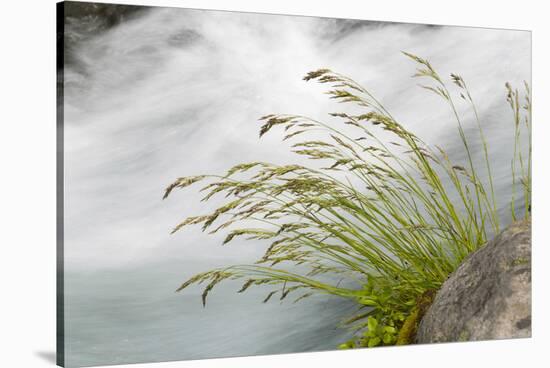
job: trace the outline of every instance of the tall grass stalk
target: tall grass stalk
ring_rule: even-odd
[[[292,152],[322,164],[308,166],[299,164],[277,165],[265,162],[249,162],[234,166],[223,175],[203,175],[179,178],[165,189],[164,199],[175,189],[202,182],[203,202],[223,194],[226,203],[211,213],[186,218],[174,228],[173,233],[188,225],[199,225],[208,233],[227,232],[223,245],[242,235],[250,240],[270,240],[262,259],[251,265],[234,265],[207,271],[193,276],[179,287],[178,292],[193,284],[206,283],[202,296],[203,305],[214,286],[227,279],[243,279],[242,292],[256,285],[268,285],[272,288],[263,302],[275,296],[282,300],[295,293],[297,301],[315,294],[329,294],[354,300],[360,308],[346,323],[362,333],[343,347],[391,345],[399,342],[400,331],[406,329],[406,317],[418,313],[419,301],[440,286],[468,254],[476,250],[487,241],[488,228],[498,233],[500,226],[489,154],[482,123],[470,92],[462,77],[452,73],[450,80],[458,89],[455,97],[441,77],[426,59],[404,52],[418,67],[415,77],[429,81],[422,87],[442,97],[455,121],[467,160],[466,167],[453,162],[443,148],[429,145],[398,122],[370,92],[349,78],[326,69],[310,72],[303,79],[329,85],[327,95],[336,101],[355,105],[364,110],[360,115],[343,112],[331,113],[331,123],[297,115],[271,114],[261,118],[260,138],[276,127],[284,131],[283,140],[294,140]],[[511,202],[512,218],[519,218],[515,211],[516,185],[522,183],[526,217],[530,208],[531,150],[526,163],[519,143],[522,124],[529,134],[531,117],[530,90],[525,83],[525,104],[521,107],[519,93],[506,83],[507,99],[513,111],[515,128],[515,146],[512,164],[513,192]],[[483,170],[487,172],[487,184],[479,175],[456,103],[458,97],[469,103],[474,113],[484,154]],[[306,139],[307,133],[324,133],[324,139]],[[379,138],[381,129],[393,137],[388,140]]]

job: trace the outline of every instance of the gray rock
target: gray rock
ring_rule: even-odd
[[[73,65],[76,61],[73,53],[76,47],[83,42],[108,30],[126,21],[134,19],[138,17],[150,8],[146,6],[81,2],[65,1],[63,4],[63,13],[59,15],[65,17],[58,19],[58,22],[64,21],[64,32],[58,32],[57,37],[59,43],[62,39],[64,43],[64,61],[65,65]]]
[[[429,343],[531,337],[531,219],[511,225],[491,241],[468,257],[442,286],[419,325],[416,337],[416,343]]]

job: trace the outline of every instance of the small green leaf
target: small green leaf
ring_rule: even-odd
[[[365,337],[370,338],[377,336],[376,334],[376,330],[369,330],[371,329],[364,331],[363,334]]]
[[[385,333],[383,337],[383,340],[384,344],[389,345],[393,343],[394,341],[394,336],[388,333]]]
[[[377,319],[371,316],[368,317],[368,322],[367,327],[368,325],[368,330],[369,330],[374,332],[376,329],[378,325],[378,323]]]
[[[338,348],[339,349],[343,349],[341,350],[348,349],[352,349],[354,346],[354,344],[352,340],[348,341],[339,345]]]
[[[358,303],[362,304],[363,305],[371,306],[375,307],[378,306],[378,303],[370,298],[371,297],[367,298],[363,297],[362,298],[358,298]]]
[[[381,341],[380,337],[375,337],[370,339],[369,339],[368,343],[368,347],[373,347],[378,346],[381,342]]]

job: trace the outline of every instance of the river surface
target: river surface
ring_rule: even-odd
[[[415,86],[420,81],[409,78],[416,67],[400,53],[401,49],[428,58],[443,75],[459,72],[471,86],[489,143],[499,205],[505,223],[511,220],[506,213],[511,194],[510,166],[513,125],[505,98],[504,81],[521,87],[522,80],[530,80],[530,36],[528,32],[335,20],[327,19],[173,9],[150,9],[109,28],[99,30],[97,16],[66,23],[65,36],[71,46],[64,72],[65,154],[65,328],[67,366],[82,366],[327,350],[348,339],[351,333],[337,324],[355,309],[349,301],[318,296],[296,303],[273,300],[263,305],[266,290],[260,288],[237,294],[240,285],[228,282],[215,289],[203,309],[198,287],[175,294],[176,287],[194,273],[229,264],[254,262],[266,246],[237,240],[231,246],[220,247],[224,234],[210,236],[192,228],[169,236],[171,228],[188,215],[203,213],[215,205],[200,203],[193,189],[179,192],[162,202],[163,189],[178,176],[220,172],[241,161],[262,160],[278,163],[300,162],[275,133],[259,140],[257,117],[271,113],[295,113],[325,120],[327,113],[346,108],[328,100],[321,87],[300,80],[306,72],[325,66],[347,75],[369,88],[403,124],[427,141],[443,146],[462,165],[465,159],[451,114],[438,98]],[[475,140],[476,129],[468,109],[459,107],[465,114],[466,133]],[[474,159],[479,163],[482,157],[479,144],[474,144]]]

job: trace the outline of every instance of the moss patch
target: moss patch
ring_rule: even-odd
[[[516,258],[518,259],[514,259],[511,264],[513,267],[516,266],[528,264],[530,263],[530,259],[526,258]]]
[[[432,303],[434,299],[437,291],[432,289],[425,292],[418,298],[417,303],[410,314],[405,320],[403,325],[400,330],[398,335],[396,345],[406,345],[414,343],[419,323]]]
[[[469,340],[470,335],[468,331],[464,330],[459,334],[458,339],[459,342],[464,342]]]

